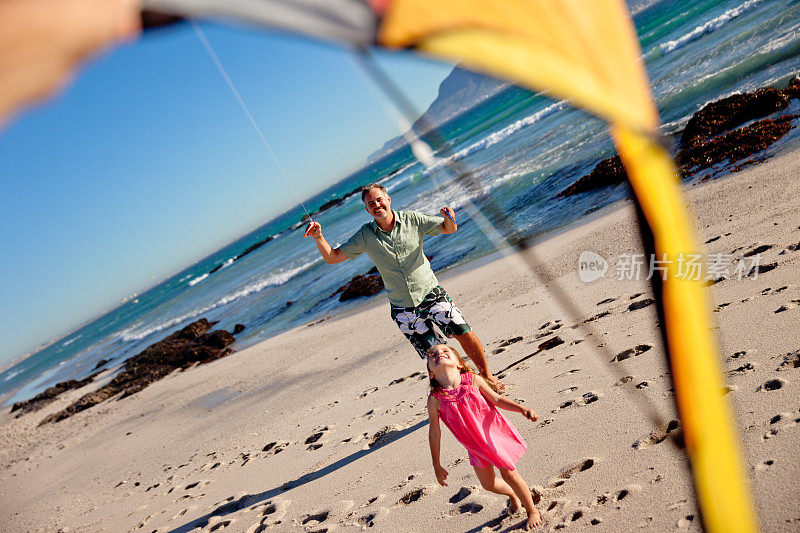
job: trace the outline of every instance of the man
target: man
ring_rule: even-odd
[[[377,267],[383,280],[390,303],[392,318],[423,360],[429,347],[446,342],[432,327],[435,323],[446,336],[456,338],[469,358],[477,365],[481,375],[493,388],[502,391],[506,387],[489,372],[482,343],[463,318],[459,310],[436,278],[423,251],[423,235],[453,234],[457,229],[452,209],[445,207],[440,210],[443,217],[428,215],[412,211],[395,211],[391,209],[391,198],[381,184],[371,184],[362,188],[362,198],[366,211],[374,218],[337,249],[333,249],[323,236],[320,224],[316,222],[309,223],[305,236],[312,236],[324,260],[330,264],[342,262],[366,252]]]

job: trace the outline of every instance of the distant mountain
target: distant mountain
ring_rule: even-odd
[[[488,97],[509,85],[496,79],[464,69],[456,66],[440,85],[437,97],[425,112],[413,125],[413,130],[419,134],[425,132],[420,129],[422,122],[437,127],[463,112],[473,107]],[[373,162],[407,144],[402,136],[398,136],[385,143],[383,147],[371,154],[367,159],[368,164]]]

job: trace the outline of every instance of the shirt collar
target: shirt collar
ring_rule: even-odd
[[[391,233],[381,229],[374,219],[371,223],[374,232]],[[393,209],[391,210],[394,215],[395,225],[394,224],[395,229],[400,223],[401,219],[398,212]]]

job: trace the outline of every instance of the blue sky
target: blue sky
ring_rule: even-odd
[[[4,261],[0,262],[0,334],[5,342],[0,354],[1,364],[116,306],[123,297],[152,285],[246,233],[298,202],[190,26],[186,25],[157,32],[107,54],[86,66],[58,98],[21,114],[0,132],[0,179],[3,201],[0,232]],[[303,200],[362,166],[366,157],[398,132],[378,97],[346,49],[275,33],[202,24],[206,34]],[[378,60],[421,111],[427,108],[452,67],[405,53],[380,53]]]

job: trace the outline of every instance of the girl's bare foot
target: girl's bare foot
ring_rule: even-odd
[[[510,516],[516,514],[520,507],[520,502],[518,498],[514,496],[508,498],[507,506],[508,510]]]
[[[528,531],[532,529],[537,528],[542,525],[542,519],[538,509],[534,508],[533,511],[528,513],[527,521],[525,526],[525,530]]]

